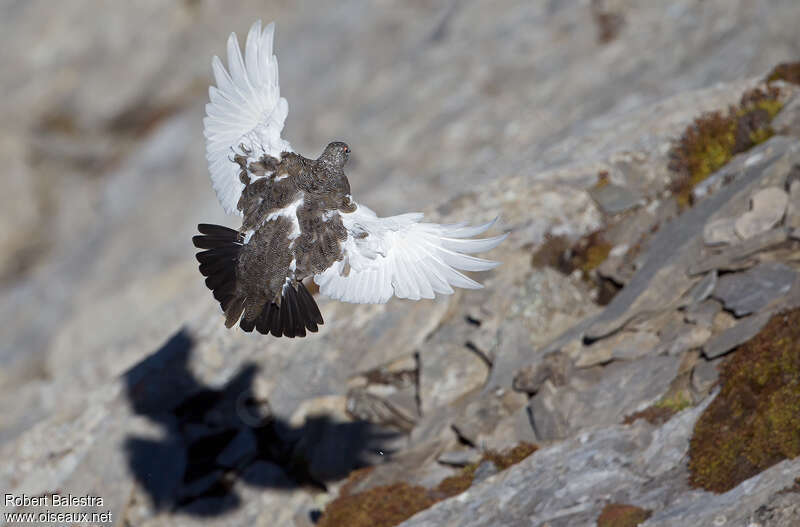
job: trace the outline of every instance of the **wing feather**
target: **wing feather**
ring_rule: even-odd
[[[249,152],[254,160],[265,154],[278,157],[285,151],[291,151],[291,145],[280,137],[288,111],[288,103],[280,95],[277,58],[273,55],[274,24],[270,23],[262,30],[261,22],[257,21],[249,30],[243,56],[235,32],[230,35],[227,42],[227,70],[218,56],[212,59],[212,69],[216,85],[209,88],[209,102],[206,106],[206,116],[203,121],[206,140],[206,154],[213,187],[223,208],[229,213],[242,214],[236,207],[243,188],[239,176],[240,167],[233,160],[234,152]],[[240,144],[245,146],[244,151],[239,151]]]
[[[470,226],[465,223],[446,225],[422,222],[423,214],[411,213],[381,219],[365,206],[358,205],[355,212],[340,214],[349,236],[344,243],[344,258],[313,278],[322,294],[338,300],[356,303],[385,303],[393,296],[413,300],[434,298],[436,294],[452,294],[455,287],[471,289],[482,288],[480,284],[459,271],[483,271],[495,268],[500,263],[466,254],[488,251],[500,244],[507,235],[470,239],[487,231],[497,220],[482,225]],[[349,272],[345,273],[345,261],[349,266]]]

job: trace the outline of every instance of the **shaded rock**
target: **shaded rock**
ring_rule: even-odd
[[[347,412],[355,418],[403,431],[410,431],[419,417],[415,391],[413,387],[399,390],[392,387],[385,391],[389,393],[376,394],[368,388],[355,388],[350,390],[347,395]]]
[[[713,292],[713,296],[722,302],[728,310],[732,311],[738,316],[743,316],[759,310],[777,298],[787,293],[796,279],[796,272],[781,263],[767,262],[745,272],[728,274],[720,278]]]
[[[226,467],[234,467],[242,461],[254,456],[257,449],[256,439],[253,433],[247,429],[242,429],[216,458],[216,462],[220,465]]]
[[[324,396],[306,400],[301,403],[289,419],[289,424],[296,427],[302,426],[306,421],[311,419],[316,416],[331,416],[341,420],[347,420],[348,418],[346,414],[347,400],[344,396],[338,395],[332,395],[330,396]]]
[[[789,197],[785,191],[778,187],[767,187],[756,192],[752,198],[752,209],[736,220],[735,227],[736,232],[742,239],[746,239],[769,230],[780,222],[785,213]]]
[[[703,353],[707,359],[712,359],[724,355],[738,346],[749,340],[753,337],[766,325],[773,313],[770,311],[755,314],[738,321],[734,325],[711,338],[703,347]]]

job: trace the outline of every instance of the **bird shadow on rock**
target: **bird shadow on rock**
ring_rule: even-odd
[[[135,413],[155,423],[162,431],[159,438],[128,436],[124,445],[132,475],[149,496],[154,509],[200,516],[215,516],[230,512],[241,504],[242,485],[259,488],[290,489],[301,487],[325,489],[325,483],[343,478],[353,470],[386,460],[392,453],[384,446],[398,435],[365,421],[342,422],[325,415],[307,418],[301,427],[293,427],[285,420],[271,416],[268,401],[257,398],[252,389],[258,368],[254,363],[245,364],[240,371],[222,387],[215,388],[203,385],[188,368],[194,342],[186,330],[180,330],[155,352],[125,374],[127,397]]]

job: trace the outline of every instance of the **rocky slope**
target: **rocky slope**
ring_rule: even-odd
[[[104,504],[84,511],[112,510],[117,525],[334,525],[356,525],[370,515],[410,525],[612,525],[635,507],[644,525],[793,525],[800,521],[798,429],[797,346],[778,321],[800,305],[800,97],[792,69],[764,82],[773,65],[800,57],[795,34],[800,8],[794,1],[576,2],[427,2],[261,3],[137,2],[136,8],[90,2],[8,4],[3,9],[3,92],[0,155],[4,161],[2,289],[0,488],[16,495],[54,493],[103,496]],[[197,221],[225,221],[207,182],[200,121],[211,54],[221,53],[228,30],[242,32],[257,18],[278,20],[277,46],[284,94],[290,102],[287,136],[297,150],[313,154],[332,138],[348,140],[355,152],[348,173],[357,198],[383,214],[424,209],[435,222],[501,218],[497,228],[511,234],[490,256],[505,263],[481,278],[487,288],[429,302],[358,306],[318,300],[327,322],[319,334],[302,340],[277,340],[226,330],[196,270],[190,238]],[[730,455],[748,470],[720,472],[703,441],[745,445]],[[522,443],[539,447],[528,457],[496,454]],[[753,381],[734,369],[736,357],[752,357]],[[741,410],[734,427],[714,399]],[[767,443],[754,442],[759,426],[775,433]],[[703,432],[730,428],[733,439]]]

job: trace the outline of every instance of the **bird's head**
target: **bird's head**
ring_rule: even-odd
[[[351,151],[349,147],[345,142],[336,141],[328,144],[324,151],[318,160],[338,168],[343,168],[347,162]]]

